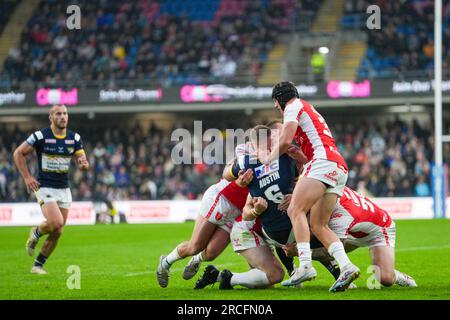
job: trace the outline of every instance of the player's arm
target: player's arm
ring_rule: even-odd
[[[30,142],[25,141],[18,147],[16,149],[13,154],[14,162],[23,178],[25,182],[28,192],[37,191],[41,185],[39,183],[30,173],[27,166],[26,157],[34,151],[34,147],[28,143]]]
[[[274,160],[278,159],[282,155],[288,151],[291,146],[297,130],[298,124],[299,123],[291,121],[285,123],[282,128],[280,136],[277,143],[273,146],[271,153],[268,158],[265,162],[267,164]]]
[[[222,174],[223,178],[227,180],[228,181],[233,181],[237,179],[238,175],[235,175],[233,172],[233,166],[234,166],[236,162],[236,158],[234,158],[226,164]]]
[[[85,151],[81,149],[75,155],[76,161],[79,169],[83,171],[88,171],[90,167],[89,163],[86,156]]]
[[[295,145],[291,144],[291,145],[287,150],[287,154],[297,162],[297,167],[300,173],[301,171],[302,173],[303,165],[306,164],[308,162],[307,158],[301,150],[300,148],[299,148]]]
[[[237,185],[241,187],[245,187],[252,181],[253,177],[253,172],[251,169],[243,170],[244,168],[235,160],[237,159],[234,159],[228,163],[227,164],[224,169],[223,174],[223,178],[227,180],[228,181],[235,181]]]
[[[79,169],[83,171],[88,171],[90,167],[85,151],[84,152],[83,142],[80,135],[78,134],[79,133],[75,134],[75,150],[74,154]]]
[[[254,220],[260,216],[267,208],[268,204],[266,200],[264,198],[260,197],[252,198],[250,194],[249,194],[247,198],[247,200],[246,204],[243,209],[243,220],[248,221]]]

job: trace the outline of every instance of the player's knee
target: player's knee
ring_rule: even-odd
[[[208,249],[203,254],[204,261],[212,261],[220,255],[220,252],[218,250],[214,250]]]
[[[55,237],[59,238],[62,234],[64,230],[64,226],[63,226],[59,228],[54,230],[52,233]]]
[[[395,276],[394,272],[382,272],[380,276],[380,278],[379,282],[384,286],[388,287],[393,285],[395,281]]]
[[[289,218],[293,219],[294,218],[298,215],[306,214],[304,209],[302,208],[292,203],[291,203],[288,208],[287,211]]]
[[[284,275],[284,270],[281,268],[273,268],[275,269],[268,271],[270,272],[266,272],[266,274],[270,283],[272,284],[276,284],[281,282],[284,278],[285,274]]]
[[[199,253],[204,249],[200,243],[196,242],[191,242],[188,247],[189,255],[194,255]]]
[[[50,233],[55,233],[61,230],[61,233],[64,226],[64,221],[62,220],[56,220],[54,221],[48,222],[49,224],[50,229]]]

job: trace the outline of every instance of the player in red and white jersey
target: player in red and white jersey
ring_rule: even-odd
[[[369,247],[371,255],[372,263],[375,267],[375,277],[383,286],[391,286],[395,284],[406,287],[417,287],[416,283],[412,277],[401,272],[395,269],[395,248],[396,230],[395,223],[387,212],[379,207],[366,197],[347,187],[345,187],[343,194],[333,211],[329,224],[330,229],[334,231],[344,244],[346,252],[350,252],[359,247]],[[295,246],[285,247],[287,255],[296,255]],[[288,282],[283,285],[289,285]]]
[[[253,174],[250,169],[245,172],[240,172],[238,179],[230,182],[224,179],[208,188],[204,194],[201,203],[200,210],[190,240],[179,244],[174,250],[167,255],[162,255],[157,269],[157,279],[160,286],[164,288],[168,285],[169,274],[170,268],[174,262],[185,258],[189,256],[195,256],[200,259],[211,260],[218,256],[225,249],[229,242],[229,235],[235,218],[241,215],[244,206],[248,195],[248,190],[246,186],[253,178]],[[196,274],[197,270],[193,271],[186,267],[182,277],[187,280]]]
[[[273,88],[272,96],[275,106],[283,116],[283,125],[279,140],[274,146],[270,155],[265,162],[269,163],[291,149],[294,138],[308,160],[301,178],[295,187],[288,211],[293,226],[299,253],[299,267],[289,280],[296,284],[314,279],[318,275],[311,262],[310,231],[306,215],[310,211],[310,218],[311,230],[337,262],[342,271],[340,276],[329,290],[334,292],[346,290],[350,284],[359,276],[360,270],[349,259],[342,244],[336,235],[327,225],[338,198],[342,195],[348,176],[348,170],[344,159],[339,153],[330,131],[323,117],[306,101],[299,99],[298,91],[292,82],[280,82]]]
[[[202,262],[205,261],[212,261],[219,256],[224,249],[230,241],[229,237],[226,239],[222,237],[216,237],[214,240],[209,242],[206,249],[193,256],[185,267],[183,274],[183,278],[187,280],[192,278],[198,271]],[[232,181],[236,179],[232,172],[232,165],[235,159],[241,156],[253,154],[255,151],[252,144],[249,140],[247,143],[237,145],[235,149],[235,158],[225,167],[223,176],[231,178],[226,180]],[[227,226],[227,231],[233,227],[234,223],[242,220],[242,216],[238,216],[233,223],[233,224]],[[272,121],[268,126],[275,127],[280,126],[280,121]]]

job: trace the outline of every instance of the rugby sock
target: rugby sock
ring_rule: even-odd
[[[177,247],[163,260],[162,264],[163,268],[168,269],[169,269],[172,264],[177,261],[183,259],[178,255]]]
[[[37,266],[42,267],[45,263],[48,257],[45,256],[40,253],[36,259],[34,263],[34,266]]]
[[[278,247],[276,247],[276,251],[279,258],[282,263],[286,269],[289,275],[291,275],[294,270],[295,267],[294,262],[294,258],[292,257],[287,257],[283,249]]]
[[[326,261],[320,260],[321,264],[331,273],[336,280],[337,280],[340,275],[340,269],[336,261],[334,260],[330,261]]]
[[[298,243],[297,244],[298,254],[300,265],[311,264],[312,255],[309,242],[300,242]]]
[[[33,235],[36,241],[37,240],[42,236],[40,235],[42,235],[40,231],[39,230],[39,225],[35,230],[33,234]]]
[[[267,277],[266,273],[256,268],[244,273],[237,273],[233,275],[230,281],[231,286],[240,285],[251,289],[258,288],[271,285]]]
[[[345,251],[343,244],[339,241],[340,242],[334,242],[329,246],[328,250],[329,254],[335,258],[340,268],[343,269],[346,265],[351,263]]]
[[[203,251],[193,256],[193,260],[197,262],[202,262],[204,261],[203,252]]]

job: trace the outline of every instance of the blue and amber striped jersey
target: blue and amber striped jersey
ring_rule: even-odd
[[[66,136],[58,136],[54,134],[50,127],[46,127],[31,134],[26,141],[31,146],[35,148],[37,154],[39,171],[37,179],[41,186],[41,187],[54,188],[60,189],[69,187],[68,178],[68,174],[71,162],[73,156],[84,152],[83,147],[83,143],[80,135],[69,130],[66,130]]]

